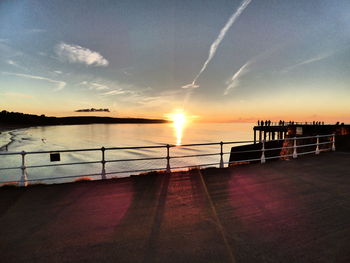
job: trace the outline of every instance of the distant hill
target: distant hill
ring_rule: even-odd
[[[121,123],[165,123],[168,121],[161,119],[132,118],[123,118],[103,117],[91,116],[57,117],[47,117],[44,115],[40,115],[27,114],[15,112],[9,112],[4,110],[0,112],[0,124],[14,125],[33,126],[59,125],[68,125],[89,124],[106,123],[104,124]]]

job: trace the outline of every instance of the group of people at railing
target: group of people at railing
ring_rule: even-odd
[[[306,122],[302,122],[288,121],[280,120],[277,122],[273,122],[270,120],[258,120],[257,122],[258,126],[280,126],[297,125],[323,125],[325,124],[324,121],[318,121]],[[336,125],[339,125],[339,122],[337,122]]]

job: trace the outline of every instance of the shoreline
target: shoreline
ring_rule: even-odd
[[[3,132],[7,132],[16,130],[24,128],[29,128],[34,126],[24,125],[16,125],[4,124],[0,124],[0,135]]]
[[[12,133],[17,130],[22,129],[33,127],[34,126],[22,125],[15,125],[1,124],[0,129],[0,137],[1,137],[3,133],[8,133],[10,136],[10,138],[8,142],[4,144],[0,144],[0,151],[8,151],[8,147],[13,143],[15,142],[15,135]]]

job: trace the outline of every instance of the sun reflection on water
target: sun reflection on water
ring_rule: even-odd
[[[176,138],[176,145],[181,145],[182,141],[184,128],[186,124],[186,116],[184,112],[180,111],[177,112],[172,114],[170,114],[170,119],[171,119],[173,123],[174,131]]]

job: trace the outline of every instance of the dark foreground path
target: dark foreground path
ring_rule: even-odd
[[[170,176],[142,176],[116,180],[45,186],[37,186],[24,189],[0,189],[0,262],[272,262],[350,262],[350,153],[324,153],[317,157],[312,156],[290,161],[281,161],[245,166],[229,169],[212,169],[182,173],[175,173]]]

